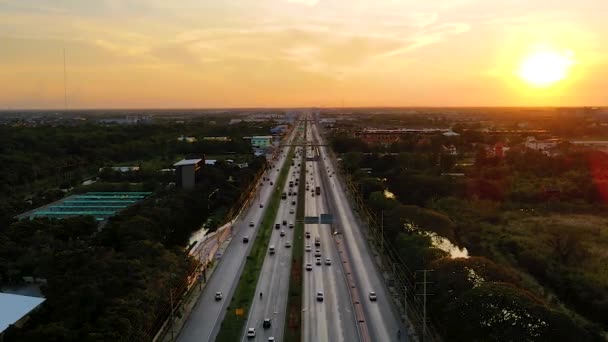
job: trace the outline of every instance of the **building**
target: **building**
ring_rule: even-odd
[[[534,137],[527,137],[524,144],[525,148],[526,148],[542,152],[544,154],[549,155],[553,154],[552,150],[554,150],[561,142],[561,140],[557,138],[548,139],[544,140],[538,140]]]
[[[442,134],[448,132],[448,129],[423,128],[417,129],[404,128],[396,129],[378,129],[368,128],[354,133],[356,134],[354,135],[369,144],[381,144],[388,145],[399,141],[403,135],[431,135]]]
[[[177,141],[184,142],[193,143],[197,141],[196,137],[192,137],[181,135],[183,136],[178,137],[177,140]]]
[[[208,141],[214,141],[227,142],[231,141],[231,138],[229,137],[223,136],[220,136],[216,137],[204,137],[203,140]]]
[[[176,168],[176,174],[177,178],[176,182],[177,186],[186,189],[193,189],[196,183],[200,178],[201,169],[203,164],[203,159],[185,159],[173,164]]]
[[[67,197],[47,205],[40,207],[17,216],[18,219],[31,219],[45,217],[47,218],[60,219],[77,216],[93,216],[102,227],[109,217],[126,208],[144,199],[152,193],[149,192],[88,192],[86,193]]]
[[[46,300],[43,298],[35,297],[11,294],[7,293],[0,293],[0,341],[2,341],[4,332],[11,326],[19,328],[27,321],[30,313],[41,305]]]
[[[116,172],[124,173],[131,172],[136,172],[141,170],[140,166],[113,166],[111,167],[105,167],[99,168],[99,172],[101,173],[105,170],[110,170]]]
[[[254,148],[259,148],[264,149],[269,147],[272,145],[272,141],[273,137],[271,136],[254,136],[252,137],[251,138],[251,146]]]

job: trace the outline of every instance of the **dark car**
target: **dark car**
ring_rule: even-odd
[[[267,329],[271,327],[271,322],[270,318],[265,318],[263,322],[263,328]]]
[[[278,223],[275,224],[275,229],[280,229],[280,224]]]
[[[248,243],[249,242],[249,238],[248,237],[244,237],[243,239],[243,243]]]

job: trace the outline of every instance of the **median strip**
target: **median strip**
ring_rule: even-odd
[[[303,281],[302,277],[304,220],[305,212],[305,201],[306,193],[305,189],[306,175],[306,151],[305,147],[302,156],[298,194],[298,200],[296,214],[296,223],[294,233],[294,239],[291,266],[287,307],[287,313],[285,317],[285,321],[284,340],[288,342],[299,342],[301,339],[301,321],[302,301]],[[306,122],[305,124],[304,137],[306,137]]]
[[[232,342],[240,340],[250,307],[253,300],[258,279],[267,251],[268,246],[272,232],[273,224],[277,215],[281,200],[281,193],[287,180],[289,169],[289,164],[293,158],[295,153],[294,147],[291,147],[283,164],[279,175],[275,183],[275,187],[264,213],[263,218],[250,253],[247,257],[244,268],[233,296],[227,310],[226,316],[222,322],[216,341],[221,342]]]

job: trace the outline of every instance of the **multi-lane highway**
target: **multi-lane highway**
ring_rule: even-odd
[[[332,226],[325,224],[306,224],[304,230],[311,235],[303,241],[293,241],[293,229],[289,226],[295,223],[297,195],[288,195],[281,201],[275,222],[279,224],[279,229],[273,229],[269,246],[256,287],[256,293],[243,330],[242,341],[268,341],[271,336],[278,342],[283,338],[291,262],[291,247],[286,247],[286,243],[301,243],[305,245],[303,272],[302,337],[304,341],[365,341],[365,337],[369,335],[369,341],[387,341],[406,340],[405,334],[398,336],[398,332],[406,332],[392,303],[380,272],[375,263],[364,234],[346,197],[344,185],[340,183],[334,173],[337,166],[325,146],[304,148],[298,147],[294,162],[284,163],[289,148],[285,147],[274,167],[266,176],[273,181],[277,181],[280,167],[284,165],[289,168],[288,182],[282,190],[286,193],[299,190],[295,183],[302,171],[300,154],[319,151],[319,160],[307,162],[305,175],[307,190],[305,196],[305,216],[313,216],[328,213],[334,216],[334,226],[341,234],[339,240],[344,253],[338,254],[337,243],[333,237]],[[268,180],[258,190],[253,204],[241,214],[236,223],[235,236],[221,258],[215,270],[178,338],[179,342],[214,341],[256,235],[273,188]],[[324,141],[316,124],[308,121],[308,136],[304,138],[308,144],[322,145]],[[340,256],[347,259],[354,287],[349,287]],[[287,140],[287,144],[305,142],[295,141],[297,126]],[[353,294],[360,302],[358,307],[359,317],[354,313]],[[255,328],[255,338],[247,338],[247,328]],[[214,294],[220,290],[223,294],[223,299],[216,302]],[[377,293],[377,301],[368,300],[370,291]],[[314,193],[317,186],[321,187],[321,196]],[[249,237],[250,243],[242,243],[243,237]],[[363,324],[357,320],[362,314],[365,320]],[[264,325],[264,319],[270,319],[270,325]],[[289,187],[289,180],[294,181],[294,187]],[[315,238],[319,238],[319,246],[315,246]],[[318,292],[322,292],[323,300],[319,300]],[[270,246],[274,247],[274,254],[270,250]],[[366,326],[363,333],[360,326]]]
[[[359,225],[357,220],[346,196],[346,189],[333,174],[337,169],[334,160],[330,157],[326,146],[320,146],[320,167],[326,174],[330,197],[333,204],[332,208],[335,224],[339,226],[350,262],[356,284],[356,290],[363,306],[366,321],[371,341],[393,341],[399,339],[406,340],[406,336],[400,336],[405,330],[392,302],[379,269],[374,261],[362,229]],[[319,132],[317,125],[313,125],[311,132],[314,140],[323,145],[324,141]],[[369,294],[372,290],[377,296],[377,301],[369,301]]]
[[[331,235],[332,234],[330,225],[324,224],[307,224],[304,231],[310,233],[310,238],[305,238],[304,276],[302,314],[302,335],[303,341],[355,341],[359,339],[352,305],[345,279],[344,272]],[[306,185],[308,189],[305,202],[306,206],[306,216],[317,216],[329,213],[327,197],[321,181],[322,171],[318,166],[318,162],[311,161],[307,163]],[[323,302],[317,301],[317,292],[323,292]],[[312,158],[315,147],[307,149],[308,155]],[[321,195],[316,195],[314,190],[317,186],[321,187]],[[315,237],[319,238],[320,246],[315,246]],[[316,255],[317,249],[321,255],[318,263]],[[308,142],[313,142],[309,137]]]
[[[295,219],[295,214],[297,202],[297,188],[294,184],[291,188],[288,182],[298,180],[300,167],[298,168],[300,148],[296,148],[296,155],[293,165],[289,167],[288,180],[281,192],[286,194],[286,198],[281,200],[269,244],[269,249],[263,264],[256,288],[256,294],[263,294],[256,296],[249,311],[242,341],[268,341],[268,337],[274,337],[277,341],[281,341],[283,336],[289,284],[289,278],[291,266],[291,254],[293,242]],[[255,329],[255,338],[248,337],[247,333],[250,328]],[[264,320],[268,321],[264,327]]]
[[[187,342],[214,341],[239,278],[244,267],[246,257],[249,253],[261,222],[266,205],[269,201],[273,187],[266,181],[265,184],[256,190],[255,199],[248,208],[243,211],[234,224],[235,235],[219,260],[216,268],[199,298],[186,323],[178,336],[178,341]],[[283,152],[273,168],[265,175],[273,181],[277,180],[280,168],[288,154]],[[289,144],[294,140],[296,133],[295,128],[287,140]],[[216,301],[215,296],[216,292],[223,292],[223,300]],[[244,237],[249,237],[249,243],[242,243]],[[249,227],[250,222],[254,222],[254,227]],[[265,207],[260,209],[260,202]]]

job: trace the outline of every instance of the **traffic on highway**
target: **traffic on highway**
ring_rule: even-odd
[[[177,341],[214,341],[216,337],[254,241],[261,225],[261,221],[273,195],[281,196],[276,216],[271,226],[272,231],[250,308],[244,313],[241,341],[282,341],[284,337],[293,245],[303,243],[301,335],[302,341],[380,341],[407,340],[400,332],[406,329],[394,306],[361,227],[345,194],[345,189],[336,176],[337,162],[332,158],[314,121],[308,118],[299,122],[285,139],[278,151],[278,159],[262,178],[249,205],[241,214],[235,224],[234,236],[219,258],[218,264],[179,335]],[[304,220],[304,239],[294,241],[294,228],[297,219]],[[299,188],[304,188],[304,217],[296,218]],[[277,180],[283,166],[288,169],[286,182],[279,190]],[[293,160],[286,160],[291,145],[296,145]],[[300,179],[306,182],[300,187]]]

